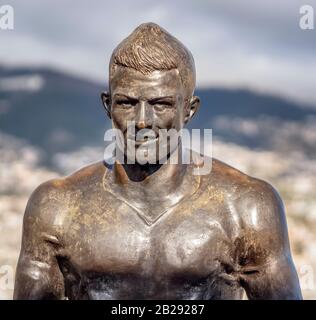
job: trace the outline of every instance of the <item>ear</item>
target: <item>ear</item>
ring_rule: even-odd
[[[101,94],[101,98],[103,106],[106,111],[108,117],[111,119],[111,107],[110,94],[107,92],[102,92]]]
[[[200,98],[197,96],[192,96],[187,107],[185,118],[184,120],[186,124],[190,119],[191,119],[198,110],[200,106]]]

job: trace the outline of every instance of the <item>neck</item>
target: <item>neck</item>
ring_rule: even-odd
[[[164,188],[159,190],[160,194],[163,191],[168,192],[176,190],[181,184],[185,175],[187,169],[187,165],[181,163],[181,148],[177,148],[172,154],[164,164],[148,164],[142,165],[137,163],[135,164],[122,164],[116,161],[114,167],[114,173],[116,181],[120,184],[129,184],[135,182],[140,186],[145,184],[147,190],[157,190],[162,186]],[[175,164],[171,163],[171,158],[177,155],[177,153],[180,164]],[[153,188],[149,187],[153,186]]]
[[[124,169],[127,176],[130,181],[139,182],[140,182],[151,176],[162,167],[162,164],[149,164],[141,165],[137,163],[135,164],[123,164],[122,166]]]

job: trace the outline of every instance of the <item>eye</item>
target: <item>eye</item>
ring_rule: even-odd
[[[156,111],[161,112],[167,109],[169,109],[173,107],[173,104],[171,102],[167,101],[156,101],[158,102],[153,102],[152,104],[155,110]]]
[[[131,100],[125,99],[123,100],[117,100],[116,103],[117,105],[122,107],[123,108],[130,108],[136,105],[137,102],[135,100]]]

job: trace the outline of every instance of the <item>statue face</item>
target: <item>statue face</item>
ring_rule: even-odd
[[[113,127],[120,130],[124,136],[124,142],[127,149],[128,147],[127,142],[129,138],[130,126],[132,124],[136,136],[139,131],[143,129],[150,129],[151,135],[145,139],[136,139],[135,146],[135,150],[155,145],[156,153],[156,161],[163,156],[158,153],[158,143],[162,140],[158,130],[163,129],[179,131],[195,112],[199,102],[197,97],[187,97],[179,74],[178,69],[158,71],[145,75],[131,68],[122,67],[118,66],[111,80],[110,87],[110,96],[106,95],[103,99],[107,105],[112,121]]]

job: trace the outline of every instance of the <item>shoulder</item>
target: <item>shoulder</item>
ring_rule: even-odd
[[[263,247],[269,250],[269,255],[275,256],[284,255],[290,255],[290,249],[285,209],[281,198],[277,190],[268,182],[258,179],[253,178],[252,183],[252,190],[246,196],[241,203],[245,213],[243,219],[245,226],[245,234],[248,235],[247,239],[253,239]]]
[[[67,209],[79,201],[84,189],[85,190],[91,186],[95,186],[99,183],[101,184],[103,175],[106,170],[108,170],[102,162],[97,162],[81,169],[68,176],[47,181],[38,186],[33,192],[30,197],[27,204],[24,216],[24,224],[31,224],[38,223],[47,226],[54,224],[57,216],[66,213]]]
[[[279,193],[269,182],[253,177],[249,177],[249,181],[247,185],[240,188],[238,204],[240,212],[242,212],[243,221],[248,228],[263,232],[280,234],[288,231],[287,230],[284,205]]]
[[[52,179],[41,184],[35,189],[28,200],[24,215],[23,223],[24,227],[23,226],[24,233],[32,230],[32,234],[50,230],[55,223],[57,215],[61,215],[65,212],[69,202],[69,199],[67,189],[67,183],[65,178],[60,178],[56,179]]]
[[[93,163],[80,169],[79,170],[64,178],[64,180],[66,184],[69,188],[75,189],[81,187],[89,188],[90,186],[94,186],[97,184],[101,183],[103,178],[104,178],[105,173],[106,173],[110,171],[110,167],[102,161],[98,161],[100,162]]]
[[[214,159],[213,158],[212,171],[208,178],[211,185],[213,185],[223,193],[226,200],[234,209],[243,227],[257,230],[278,230],[280,231],[286,227],[286,222],[283,202],[277,190],[268,182],[248,175],[218,160]]]
[[[228,198],[239,200],[239,201],[254,205],[261,206],[283,207],[283,204],[279,194],[275,188],[268,182],[246,174],[239,170],[223,162],[213,158],[212,165],[212,171],[209,176],[209,182],[216,184],[216,187],[221,188],[226,191]]]
[[[233,167],[217,159],[213,158],[212,159],[212,168],[209,176],[211,179],[215,179],[228,186],[233,185],[235,186],[240,185],[240,186],[248,184],[253,178],[252,177]]]
[[[219,160],[212,158],[211,162],[212,164],[209,174],[203,177],[207,184],[216,189],[217,191],[222,193],[225,199],[229,200],[234,201],[238,199],[243,198],[255,187],[256,182],[258,180],[227,164]]]
[[[252,252],[256,252],[256,258],[264,256],[275,256],[289,252],[289,242],[285,212],[283,202],[277,190],[268,182],[248,175],[217,160],[213,161],[213,171],[211,176],[217,185],[216,187],[223,191],[226,201],[226,205],[229,209],[232,216],[232,220],[237,231],[234,237],[234,241],[240,256],[246,256]]]

